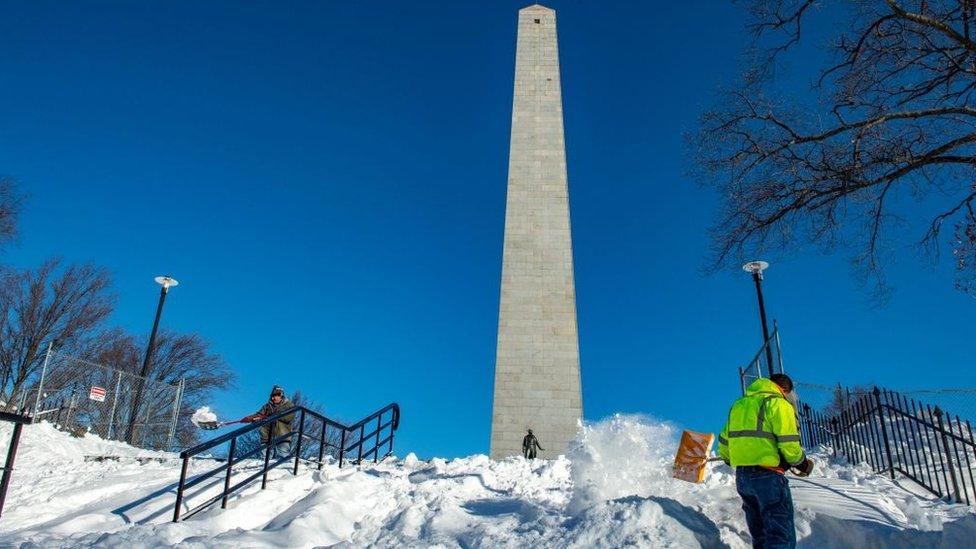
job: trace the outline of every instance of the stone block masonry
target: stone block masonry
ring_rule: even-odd
[[[546,450],[538,457],[554,457],[565,451],[568,442],[575,436],[582,414],[582,405],[570,219],[555,11],[536,4],[519,11],[515,78],[497,346],[490,451],[492,458],[521,454],[521,440],[530,427]]]

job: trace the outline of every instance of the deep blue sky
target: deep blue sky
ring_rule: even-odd
[[[275,382],[308,393],[337,417],[352,420],[394,399],[404,408],[398,453],[455,456],[487,451],[501,258],[517,10],[524,2],[6,3],[0,9],[0,172],[18,178],[30,195],[18,240],[3,259],[25,267],[56,254],[109,267],[120,297],[113,323],[147,333],[158,291],[152,276],[169,272],[183,283],[171,293],[163,319],[165,328],[203,333],[239,374],[239,384],[213,402],[225,418],[254,412]],[[700,430],[717,429],[738,389],[736,371],[761,343],[751,280],[735,268],[706,278],[700,273],[717,198],[690,180],[683,137],[720,86],[735,76],[743,43],[742,14],[727,2],[551,2],[558,13],[574,243],[585,417],[592,421],[616,412],[644,412]],[[965,386],[975,383],[971,323],[975,300],[951,289],[951,271],[919,260],[912,250],[900,251],[888,275],[898,290],[889,306],[877,310],[851,277],[846,256],[802,250],[767,271],[769,314],[780,322],[788,371],[810,382],[876,382],[898,387]]]

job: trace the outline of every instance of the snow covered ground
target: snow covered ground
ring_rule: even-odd
[[[650,547],[747,547],[749,540],[729,467],[716,466],[701,486],[669,479],[678,430],[670,425],[639,416],[618,416],[586,427],[568,456],[550,461],[527,461],[518,457],[495,462],[484,456],[423,461],[412,455],[360,468],[327,466],[322,472],[303,467],[296,477],[283,469],[273,470],[267,491],[254,485],[232,498],[227,510],[211,509],[179,524],[170,523],[180,462],[174,454],[145,451],[95,437],[73,438],[44,423],[25,428],[13,481],[0,526],[0,547],[154,547],[178,544],[185,547],[402,547],[616,547],[627,545]],[[868,471],[816,455],[818,468],[809,479],[792,479],[801,547],[963,547],[976,545],[976,517],[971,508],[927,499]],[[220,477],[194,494],[191,505],[219,489]],[[202,460],[191,467],[191,475],[213,468],[215,462]],[[91,456],[112,456],[116,459],[96,461]]]

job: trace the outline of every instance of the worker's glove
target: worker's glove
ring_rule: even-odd
[[[813,470],[814,465],[812,460],[808,458],[793,468],[796,475],[800,477],[808,477]]]

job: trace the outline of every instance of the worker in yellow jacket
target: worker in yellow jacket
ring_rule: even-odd
[[[814,464],[806,456],[801,445],[795,410],[788,398],[793,390],[793,381],[784,374],[773,374],[769,379],[759,378],[747,388],[745,396],[735,401],[729,413],[728,421],[719,438],[719,455],[730,465],[736,468],[736,486],[743,503],[747,524],[753,539],[753,548],[796,547],[793,503],[785,471],[792,469],[798,476],[809,476]]]

